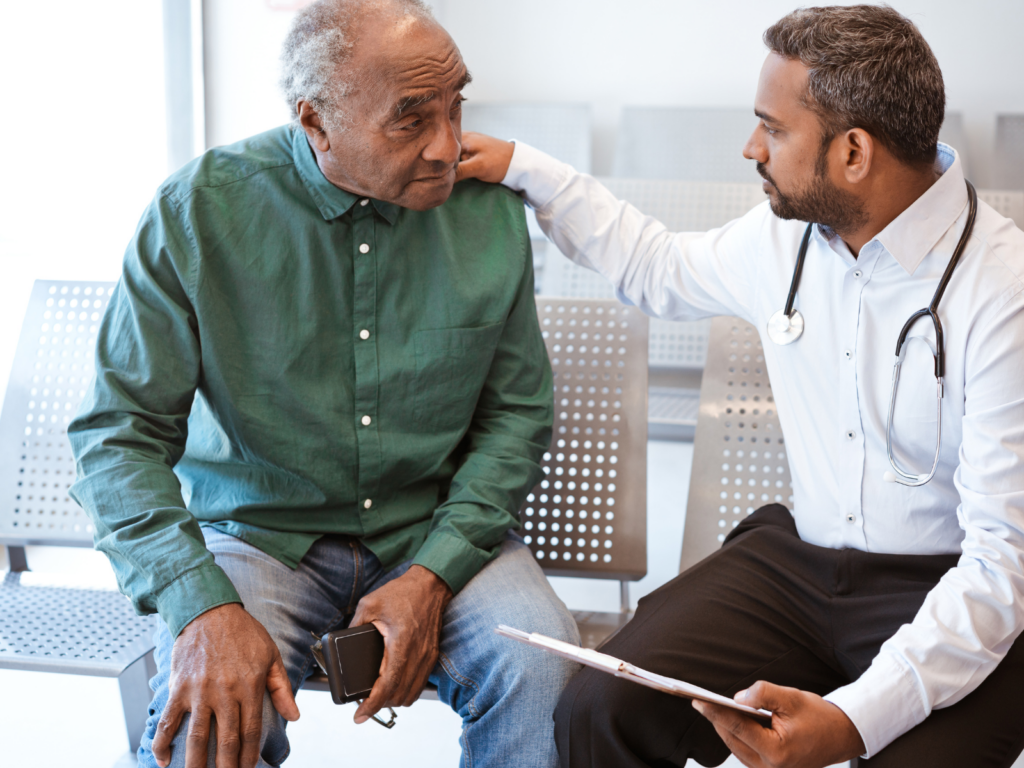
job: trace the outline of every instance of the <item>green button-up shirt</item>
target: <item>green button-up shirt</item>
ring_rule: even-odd
[[[552,379],[534,305],[532,259],[522,201],[502,186],[462,182],[443,206],[423,213],[353,196],[326,181],[301,130],[285,126],[229,147],[213,150],[169,178],[145,213],[125,256],[123,273],[98,332],[95,381],[68,432],[79,467],[72,494],[95,521],[97,548],[108,554],[121,586],[140,612],[159,612],[175,635],[203,611],[240,598],[205,546],[200,525],[213,525],[295,568],[315,540],[326,533],[357,536],[388,569],[410,559],[438,574],[456,593],[494,556],[527,492],[542,476],[538,462],[549,441],[552,416]]]

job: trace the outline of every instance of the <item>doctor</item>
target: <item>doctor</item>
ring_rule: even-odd
[[[669,697],[588,669],[577,674],[554,715],[562,766],[719,765],[731,751],[747,766],[821,767],[860,756],[871,766],[1010,766],[1024,745],[1024,643],[1015,643],[1024,620],[1024,232],[981,202],[971,230],[968,188],[955,150],[937,142],[946,100],[937,60],[913,23],[887,7],[855,6],[796,10],[765,31],[768,52],[754,101],[758,123],[743,152],[761,172],[768,201],[740,219],[707,234],[673,232],[612,195],[598,182],[528,146],[466,135],[461,173],[522,190],[542,225],[566,256],[607,276],[624,300],[672,321],[736,314],[760,328],[794,478],[794,509],[770,504],[746,518],[718,552],[641,601],[635,618],[604,650],[658,673],[677,677],[775,712],[770,730],[733,711]],[[935,327],[927,316],[912,326],[902,350],[904,359],[893,415],[891,453],[905,483],[928,476],[939,445],[934,477],[916,487],[895,482],[886,442],[894,353],[905,320],[929,303],[966,229],[964,249],[937,308],[945,356],[940,435],[936,416]],[[768,322],[784,306],[808,222],[807,254],[794,304],[804,323],[802,336],[769,341]]]

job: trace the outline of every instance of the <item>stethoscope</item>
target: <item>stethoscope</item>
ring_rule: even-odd
[[[969,204],[967,223],[953,254],[940,280],[929,306],[916,312],[907,320],[898,337],[886,429],[886,448],[892,470],[884,473],[883,480],[911,487],[919,487],[929,482],[934,476],[938,464],[941,444],[941,405],[944,389],[944,341],[942,325],[938,315],[938,306],[973,231],[977,210],[977,192],[968,180],[967,185]],[[935,333],[936,351],[934,355],[937,390],[937,433],[935,455],[929,473],[916,474],[904,471],[897,463],[893,453],[891,432],[905,341],[915,322],[926,315],[931,317]],[[793,307],[799,286],[806,254],[814,225],[809,223],[802,238],[785,307],[770,317],[767,327],[768,336],[776,344],[782,346],[791,344],[802,336],[805,325],[803,315]]]

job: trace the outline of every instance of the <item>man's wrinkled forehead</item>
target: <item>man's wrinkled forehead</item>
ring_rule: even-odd
[[[456,94],[465,88],[472,80],[472,76],[459,58],[459,65],[447,77],[442,77],[436,85],[425,85],[421,86],[411,85],[402,88],[394,105],[392,113],[396,118],[415,108],[447,94]]]

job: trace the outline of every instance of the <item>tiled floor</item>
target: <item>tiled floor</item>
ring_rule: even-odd
[[[9,768],[112,768],[127,750],[117,681],[0,670],[0,767]],[[458,764],[460,723],[456,715],[437,702],[423,701],[399,712],[399,724],[389,732],[372,723],[356,727],[351,719],[356,706],[335,707],[327,694],[303,691],[297,696],[302,718],[289,728],[293,750],[287,768],[314,768],[357,765],[404,766],[419,768],[453,768]],[[677,574],[692,453],[692,444],[652,442],[649,446],[648,525],[649,576],[631,587],[632,602]],[[572,609],[617,610],[618,584],[559,578],[554,580],[558,592]],[[59,549],[30,550],[30,560],[36,570],[66,570],[91,573],[101,578],[110,571],[102,557],[93,552]],[[741,764],[732,757],[724,766],[738,768]],[[0,572],[6,569],[5,555],[0,554]],[[1022,760],[1014,768],[1024,768]]]

